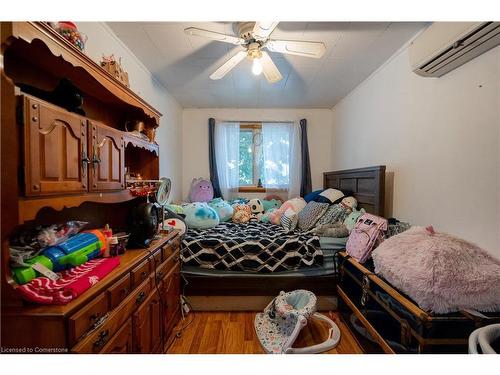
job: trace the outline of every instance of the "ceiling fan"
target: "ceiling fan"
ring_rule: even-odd
[[[245,49],[239,51],[209,76],[213,80],[217,80],[222,78],[239,63],[246,57],[253,61],[252,68],[253,74],[258,75],[263,72],[267,80],[272,83],[276,82],[282,79],[281,74],[269,55],[264,49],[274,52],[296,55],[315,58],[321,58],[324,54],[326,49],[325,44],[321,42],[277,40],[270,39],[270,36],[278,24],[278,22],[240,22],[235,24],[234,29],[238,37],[193,27],[186,28],[185,32],[190,35],[203,37],[218,41],[241,46]]]

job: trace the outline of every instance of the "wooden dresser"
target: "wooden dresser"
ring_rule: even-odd
[[[10,348],[35,353],[62,353],[66,352],[81,353],[163,353],[173,338],[172,332],[175,325],[180,319],[180,265],[179,261],[180,239],[176,231],[154,241],[148,249],[133,249],[120,256],[120,265],[101,281],[69,304],[62,306],[50,306],[28,305],[17,307],[7,307],[3,309],[2,326],[2,348]]]

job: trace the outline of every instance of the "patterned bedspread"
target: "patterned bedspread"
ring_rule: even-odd
[[[297,231],[286,233],[281,226],[264,223],[250,223],[244,224],[222,223],[214,228],[203,230],[189,229],[182,242],[181,251],[181,258],[185,265],[198,266],[211,269],[267,273],[290,270],[296,270],[303,267],[318,266],[323,264],[323,254],[321,250],[318,236],[302,233]]]

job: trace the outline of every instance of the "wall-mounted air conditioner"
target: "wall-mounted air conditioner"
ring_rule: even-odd
[[[429,77],[439,77],[462,65],[492,48],[497,47],[500,43],[500,22],[435,22],[413,40],[409,50],[410,62],[414,72],[422,76]]]

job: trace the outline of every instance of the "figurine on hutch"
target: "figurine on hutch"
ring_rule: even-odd
[[[124,71],[121,65],[121,57],[117,62],[113,54],[109,56],[103,55],[100,63],[101,67],[125,85],[125,86],[130,87],[128,73]]]

